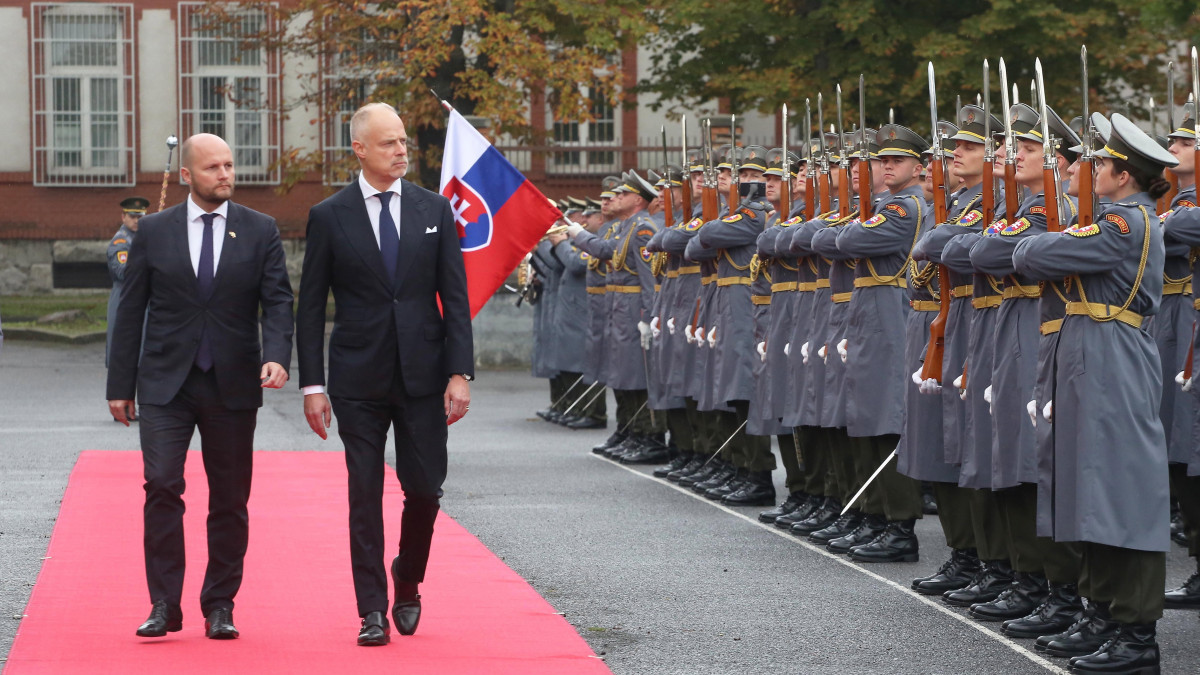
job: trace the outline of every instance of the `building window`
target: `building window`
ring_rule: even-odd
[[[321,108],[323,128],[323,178],[326,185],[345,185],[355,178],[360,167],[353,153],[350,132],[350,120],[359,107],[370,101],[372,93],[382,84],[387,84],[395,79],[380,76],[380,70],[392,70],[401,58],[400,45],[395,41],[379,39],[376,32],[360,27],[347,29],[333,23],[332,18],[327,25],[328,32],[339,36],[337,45],[327,50],[322,58],[322,87]],[[414,139],[409,139],[410,171],[415,171],[417,159],[414,149]],[[378,13],[378,5],[372,4],[356,11],[370,16]],[[351,42],[350,36],[358,36]]]
[[[132,4],[111,5],[86,3],[52,4],[34,3],[31,7],[33,97],[34,184],[40,186],[89,186],[94,185],[133,186],[136,181],[136,166],[133,148],[136,124],[133,109],[136,65],[133,43]]]
[[[551,154],[547,169],[550,173],[577,173],[588,174],[614,171],[617,164],[617,153],[611,149],[595,150],[589,148],[597,146],[615,146],[617,142],[615,109],[607,100],[597,97],[592,99],[591,114],[592,120],[588,122],[566,122],[554,121],[551,131],[554,145],[558,147],[578,147],[580,150],[557,150]],[[595,92],[589,89],[588,96],[592,97]]]
[[[272,27],[266,23],[272,19],[263,10],[248,8],[219,16],[205,12],[204,2],[182,2],[179,7],[181,136],[185,138],[196,133],[210,133],[223,137],[232,149],[239,184],[277,184],[281,180],[278,166],[281,138],[279,55],[263,47],[255,38]]]

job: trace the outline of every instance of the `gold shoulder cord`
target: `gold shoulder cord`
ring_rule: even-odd
[[[745,271],[751,269],[751,266],[757,258],[757,253],[751,262],[744,265],[739,265],[734,262],[727,249],[720,249],[720,253],[728,263],[730,265],[736,270],[741,271]]]
[[[1144,218],[1145,228],[1143,247],[1136,277],[1129,296],[1118,311],[1109,316],[1098,316],[1093,312],[1091,303],[1087,298],[1080,276],[1076,274],[1071,277],[1078,286],[1081,299],[1087,309],[1089,318],[1098,322],[1108,322],[1114,320],[1128,309],[1135,297],[1141,283],[1147,263],[1150,244],[1150,224],[1148,212],[1144,206],[1139,206]]]
[[[1184,277],[1176,279],[1170,277],[1164,272],[1163,276],[1164,284],[1174,284],[1182,287],[1193,281],[1193,274],[1189,274]],[[1198,249],[1193,248],[1189,250],[1189,255],[1188,259],[1189,263],[1189,268],[1196,263]]]
[[[751,281],[756,281],[763,270],[762,261],[756,252],[752,257],[747,267],[750,271],[750,277]],[[726,259],[732,264],[733,264],[728,255],[726,253]]]
[[[918,199],[914,199],[917,205],[917,218],[915,232],[908,253],[904,262],[900,267],[897,273],[888,277],[884,277],[878,274],[870,258],[862,259],[866,262],[869,273],[876,282],[883,284],[889,284],[894,282],[906,274],[911,266],[916,277],[917,273],[914,262],[912,258],[912,251],[920,236],[923,219],[923,208],[922,200]]]
[[[959,214],[954,220],[954,224],[960,224],[963,217],[964,217],[971,211],[973,206],[981,199],[982,194],[975,196]]]

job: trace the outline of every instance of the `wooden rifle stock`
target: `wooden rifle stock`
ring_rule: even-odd
[[[1093,161],[1081,162],[1079,169],[1079,189],[1078,226],[1082,228],[1094,223],[1094,184]]]
[[[939,312],[930,325],[930,337],[922,370],[922,379],[932,379],[941,384],[943,377],[943,362],[945,343],[945,332],[951,301],[949,270],[945,265],[938,265],[937,276],[939,291]],[[942,197],[945,184],[944,166],[940,157],[935,155],[932,162],[935,219],[939,226],[947,220],[947,205]]]
[[[691,218],[693,201],[692,186],[692,182],[689,175],[685,174],[681,182],[682,210],[680,222],[686,222]]]
[[[1057,183],[1054,169],[1044,168],[1043,173],[1044,207],[1045,205],[1048,232],[1061,232],[1063,228],[1061,219],[1060,206],[1057,196]]]
[[[994,164],[990,161],[985,161],[983,169],[982,198],[983,222],[985,227],[991,223],[995,218]]]
[[[804,217],[806,221],[813,219],[816,214],[816,210],[817,194],[814,168],[810,166],[806,166],[806,195],[804,213]],[[809,165],[814,164],[810,160]]]
[[[1195,348],[1196,323],[1194,320],[1192,330],[1192,337],[1188,344],[1188,354],[1183,372],[1185,380],[1192,378],[1193,372],[1194,354]]]
[[[820,198],[819,205],[819,213],[828,213],[831,209],[831,183],[829,174],[821,173],[818,177]]]
[[[702,218],[705,223],[719,218],[720,208],[719,194],[716,187],[705,187],[702,191]]]
[[[1006,218],[1013,218],[1019,207],[1019,202],[1018,187],[1016,181],[1015,166],[1015,162],[1009,162],[1006,157],[1004,172],[1005,203],[1006,209]],[[986,222],[985,227],[991,224]]]
[[[1170,190],[1162,197],[1159,213],[1165,213],[1170,210],[1172,204],[1179,191],[1179,181],[1178,177],[1173,171],[1169,169],[1164,169],[1164,176],[1170,185]]]
[[[871,185],[872,185],[869,160],[859,160],[859,172],[858,185],[860,220],[864,222],[873,216],[873,202]],[[866,198],[862,197],[866,194]]]
[[[839,168],[840,173],[839,184],[839,217],[843,219],[849,217],[851,212],[850,205],[850,180],[849,171]],[[869,202],[871,198],[869,193],[864,197],[860,195],[860,204],[865,201]]]

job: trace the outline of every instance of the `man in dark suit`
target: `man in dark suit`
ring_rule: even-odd
[[[240,587],[248,535],[247,501],[250,493],[254,431],[263,388],[281,388],[288,379],[293,334],[292,293],[275,219],[230,201],[234,184],[233,156],[228,145],[216,135],[198,134],[186,140],[181,149],[181,178],[191,186],[189,200],[143,219],[131,248],[112,340],[106,392],[111,414],[126,425],[133,415],[135,391],[141,412],[140,434],[145,474],[144,539],[146,574],[153,607],[149,619],[136,630],[140,637],[159,637],[181,629],[181,598],[185,567],[183,521],[184,465],[190,440],[198,427],[209,489],[208,540],[209,559],[200,599],[208,638],[229,639],[239,637],[232,618],[233,599]]]
[[[396,593],[391,615],[401,634],[412,635],[422,611],[417,587],[424,579],[431,539],[447,468],[447,427],[467,413],[473,368],[472,332],[464,266],[454,215],[448,200],[402,179],[408,167],[406,130],[396,111],[385,103],[372,103],[357,111],[350,122],[353,149],[361,165],[360,178],[310,210],[297,320],[300,379],[307,423],[324,440],[332,412],[337,416],[348,469],[352,573],[361,623],[357,643],[364,646],[385,645],[390,639],[382,505],[385,448],[389,426],[395,430],[396,472],[405,495],[399,552],[390,565]],[[328,398],[325,393],[324,343],[327,297],[332,288],[336,307],[329,347]]]

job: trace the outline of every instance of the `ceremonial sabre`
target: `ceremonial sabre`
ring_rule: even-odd
[[[892,459],[897,456],[898,449],[889,454],[853,497],[847,503],[839,515],[844,515],[864,492],[873,481],[883,470]]]
[[[170,178],[173,151],[178,146],[179,142],[178,138],[174,135],[169,135],[166,140],[166,144],[168,148],[168,155],[164,171],[159,203],[158,206],[158,211],[162,211],[165,205],[167,189]]]
[[[598,382],[593,382],[563,413],[564,417],[570,413],[583,399],[586,396],[594,389]]]

